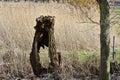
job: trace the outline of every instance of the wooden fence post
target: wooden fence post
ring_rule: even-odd
[[[112,58],[114,62],[115,60],[115,54],[116,56],[115,47],[115,36],[113,36],[113,49]]]

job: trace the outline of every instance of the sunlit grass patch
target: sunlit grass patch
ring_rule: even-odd
[[[120,9],[114,9],[114,12],[119,15],[120,15]]]
[[[120,63],[120,48],[118,48],[116,49],[116,53],[115,57],[118,63]]]

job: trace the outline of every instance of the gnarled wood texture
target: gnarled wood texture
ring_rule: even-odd
[[[40,16],[40,17],[36,19],[36,23],[37,23],[35,27],[34,26],[35,30],[35,34],[32,47],[32,50],[30,54],[30,60],[33,71],[36,76],[39,76],[41,74],[49,72],[47,71],[51,72],[54,72],[58,70],[60,66],[61,62],[61,54],[58,52],[57,54],[56,49],[54,34],[54,22],[55,24],[54,16]],[[49,68],[47,69],[42,67],[41,62],[40,64],[40,59],[39,54],[38,54],[41,47],[44,49],[45,46],[50,48],[49,49],[48,51],[49,51],[50,62],[51,60]]]

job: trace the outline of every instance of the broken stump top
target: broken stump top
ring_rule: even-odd
[[[37,18],[36,17],[36,22],[42,22],[43,23],[49,21],[47,22],[52,22],[54,20],[55,16],[42,16],[44,15],[41,16]]]
[[[44,15],[41,16],[37,18],[36,19],[36,24],[35,29],[37,30],[44,29],[48,31],[48,30],[54,26],[55,20],[55,16],[42,16]],[[53,25],[53,26],[52,27],[52,25]]]

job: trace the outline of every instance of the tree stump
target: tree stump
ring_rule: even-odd
[[[56,47],[54,35],[54,22],[55,24],[54,16],[40,16],[40,17],[36,19],[36,21],[37,23],[35,27],[34,27],[36,31],[35,32],[34,40],[33,41],[32,50],[30,54],[30,60],[33,71],[36,76],[39,76],[41,74],[49,72],[47,71],[52,72],[57,72],[60,67],[61,63],[61,56],[60,52],[58,52],[56,51]],[[39,54],[38,54],[41,47],[44,49],[45,46],[48,47],[48,51],[50,59],[50,64],[48,69],[43,68],[40,62],[40,59]]]

